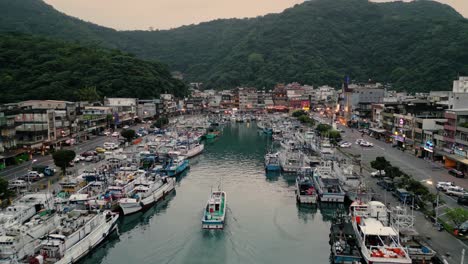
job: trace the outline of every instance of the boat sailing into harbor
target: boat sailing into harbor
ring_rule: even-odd
[[[225,224],[226,207],[227,207],[226,193],[223,191],[216,191],[211,193],[204,211],[204,214],[202,220],[202,229],[223,229]]]

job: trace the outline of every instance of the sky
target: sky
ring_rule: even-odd
[[[270,13],[277,13],[282,11],[287,8],[304,1],[305,0],[43,0],[58,10],[72,16],[104,26],[114,28],[120,30],[130,30],[139,29],[146,30],[150,28],[159,29],[167,29],[177,27],[184,25],[195,24],[220,18],[235,18],[253,17]],[[461,14],[468,18],[468,0],[437,0],[440,2],[448,4],[455,8]],[[372,0],[376,2],[383,2],[389,0]]]

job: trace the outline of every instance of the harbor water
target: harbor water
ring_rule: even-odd
[[[295,175],[265,175],[263,160],[271,140],[257,131],[255,123],[233,123],[225,127],[220,137],[206,143],[205,153],[191,160],[191,168],[179,177],[175,192],[161,203],[145,212],[124,217],[120,220],[119,230],[83,260],[82,263],[124,264],[129,263],[149,264],[160,263],[205,263],[329,263],[330,254],[329,237],[331,220],[338,207],[332,206],[315,206],[303,207],[296,204],[294,185]],[[227,195],[227,217],[225,230],[202,230],[201,221],[203,210],[212,188],[217,190],[219,183]]]

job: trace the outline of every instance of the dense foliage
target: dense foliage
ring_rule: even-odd
[[[94,43],[127,51],[146,59],[158,59],[170,65],[172,69],[182,72],[188,81],[201,81],[211,88],[225,88],[241,85],[271,88],[277,82],[298,82],[316,85],[325,84],[339,85],[345,73],[357,81],[366,81],[371,78],[377,81],[392,83],[395,88],[419,91],[450,89],[452,80],[459,74],[468,74],[468,22],[449,6],[430,1],[374,3],[363,0],[316,0],[297,5],[281,13],[248,19],[226,19],[160,31],[128,31],[120,32],[66,16],[39,0],[1,0],[0,5],[0,31],[18,31]]]
[[[129,142],[136,137],[136,133],[135,130],[129,129],[125,129],[121,131],[121,136],[125,138],[127,142]]]
[[[156,62],[143,61],[132,56],[116,50],[108,50],[91,46],[86,46],[58,41],[53,41],[45,38],[14,34],[2,34],[0,38],[0,89],[2,93],[0,103],[12,102],[29,99],[97,100],[104,96],[113,96],[147,98],[156,98],[160,93],[169,92],[179,96],[185,94],[187,90],[183,83],[173,78],[165,66]]]
[[[72,161],[73,161],[76,155],[76,153],[72,150],[59,150],[55,152],[54,152],[52,156],[54,161],[54,164],[58,167],[62,169],[63,176],[64,175],[66,174],[66,169],[68,166],[69,168]]]

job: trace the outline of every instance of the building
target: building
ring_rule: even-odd
[[[446,167],[451,168],[455,168],[466,173],[468,172],[468,108],[463,109],[453,109],[445,111],[445,117],[446,121],[443,125],[443,134],[435,137],[443,142],[442,146],[437,150],[443,155],[443,159]]]
[[[288,103],[288,101],[287,92],[285,87],[284,84],[277,84],[274,89],[272,95],[274,106],[278,106],[287,107]]]
[[[150,119],[153,118],[158,117],[161,113],[162,109],[161,100],[159,99],[149,99],[147,100],[141,99],[138,100],[137,109],[137,116],[142,120]]]
[[[17,145],[29,150],[43,150],[45,143],[54,141],[56,137],[55,120],[55,111],[48,109],[23,109],[20,113],[15,116],[16,135],[17,139]]]
[[[256,110],[258,107],[258,96],[257,92],[255,88],[238,88],[239,100],[239,110],[244,111],[252,110]]]
[[[0,153],[4,153],[5,151],[12,150],[16,148],[16,132],[15,117],[15,113],[10,111],[3,111],[5,112],[0,112]]]
[[[112,108],[113,120],[115,128],[120,126],[132,124],[137,116],[137,111],[138,99],[134,98],[109,98],[105,97],[104,100],[104,106]]]
[[[466,105],[468,101],[468,77],[459,77],[459,79],[454,81],[453,83],[453,87],[452,92],[449,99],[449,108],[452,109],[466,108]]]

